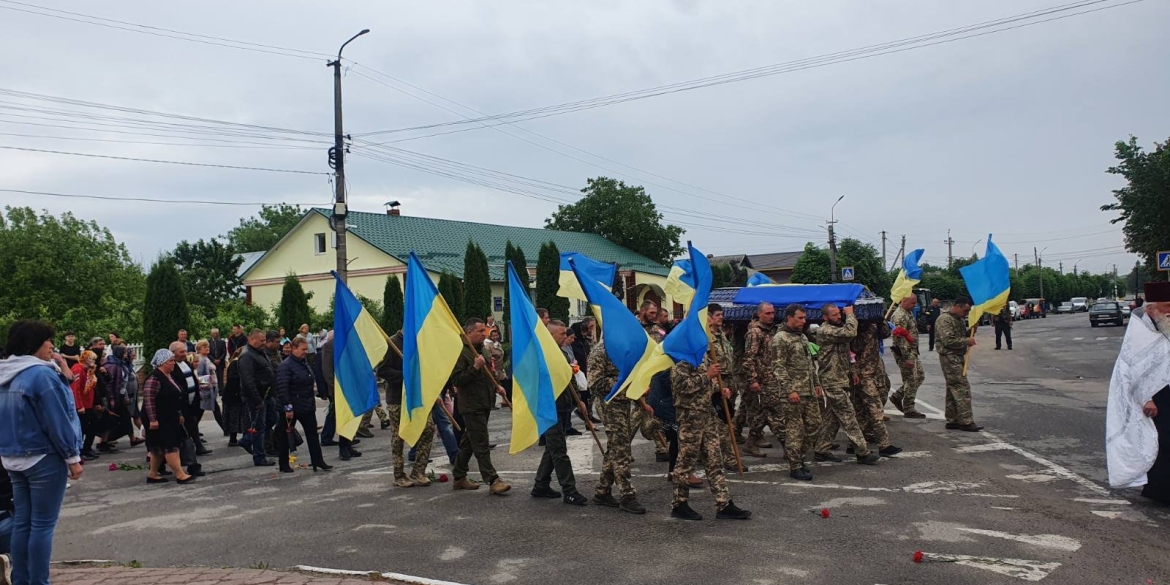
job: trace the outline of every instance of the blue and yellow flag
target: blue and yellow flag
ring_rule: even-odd
[[[678,279],[679,284],[690,287],[688,305],[683,319],[667,336],[661,344],[655,346],[646,358],[641,360],[627,380],[624,390],[630,399],[637,399],[645,394],[654,375],[670,368],[678,361],[684,361],[696,367],[701,364],[708,351],[708,336],[707,309],[713,278],[708,260],[688,242],[690,260],[676,262],[674,267],[681,267],[683,272]]]
[[[913,287],[921,281],[922,277],[922,270],[919,266],[920,261],[924,253],[924,249],[917,249],[905,255],[902,267],[891,290],[891,299],[893,304],[899,304],[904,298],[913,294]]]
[[[512,428],[509,454],[515,454],[536,443],[541,435],[551,426],[559,423],[555,402],[572,379],[573,373],[565,355],[537,315],[514,270],[510,261],[507,266],[512,324],[512,339],[511,358],[513,378],[512,407]]]
[[[405,280],[403,342],[403,368],[404,382],[402,408],[400,417],[399,436],[413,446],[422,434],[433,406],[447,383],[456,362],[463,348],[462,328],[416,256],[411,251]]]
[[[675,302],[688,306],[695,292],[695,286],[691,260],[679,260],[674,262],[663,289],[666,294],[671,296]]]
[[[747,281],[747,286],[749,287],[769,285],[777,284],[769,277],[761,272],[753,272],[749,277]]]
[[[619,373],[617,381],[605,397],[607,401],[611,400],[639,362],[648,355],[656,345],[633,314],[617,299],[611,291],[579,267],[576,259],[570,259],[569,262],[589,303],[595,307],[595,313],[601,326],[602,338],[606,354]]]
[[[380,401],[374,370],[384,357],[388,349],[387,338],[375,320],[340,279],[336,272],[331,272],[336,280],[333,349],[334,373],[335,377],[333,399],[338,435],[351,440],[359,428],[361,416],[373,409]]]
[[[1009,300],[1010,290],[1010,266],[1007,259],[993,242],[989,233],[985,255],[982,259],[959,269],[974,303],[968,318],[968,327],[975,327],[983,313],[995,314],[1002,310]]]
[[[588,302],[588,297],[582,288],[570,263],[570,259],[575,263],[579,272],[601,284],[607,290],[612,289],[617,271],[617,265],[598,261],[576,252],[562,252],[560,256],[559,288],[556,294],[563,298],[579,300]],[[600,316],[600,311],[594,306],[594,313]]]

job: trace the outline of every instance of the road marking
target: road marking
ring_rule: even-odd
[[[1051,340],[1049,341],[1058,341],[1062,339],[1061,337],[1054,337],[1049,339]]]
[[[995,442],[991,443],[981,444],[961,447],[956,447],[954,450],[959,453],[974,453],[1010,449],[1008,444],[1000,442]]]
[[[956,530],[969,533],[1015,541],[1038,546],[1073,552],[1081,548],[1081,542],[1075,539],[1054,534],[1020,535],[998,531],[961,527]]]
[[[931,562],[949,562],[990,571],[999,574],[1013,577],[1028,581],[1038,581],[1043,579],[1062,564],[1053,562],[1049,563],[1038,561],[1019,559],[980,557],[931,553],[924,553],[924,561]]]
[[[1081,498],[1074,498],[1073,501],[1077,502],[1094,504],[1117,505],[1132,505],[1130,501],[1118,499],[1103,499]]]
[[[580,474],[592,471],[594,462],[593,440],[591,435],[582,435],[567,438],[566,442],[567,446],[567,453],[572,465],[574,474]]]
[[[1098,337],[1097,336],[1096,341],[1102,341],[1110,339],[1108,336],[1103,336],[1105,337]]]
[[[438,580],[389,572],[385,573],[381,573],[374,571],[359,571],[325,568],[303,565],[298,565],[293,568],[302,572],[335,576],[355,576],[368,578],[372,576],[379,576],[384,579],[391,580],[395,580],[418,585],[465,585],[455,582]]]
[[[1059,479],[1057,476],[1044,473],[1034,473],[1030,474],[1017,474],[1007,475],[1006,478],[1019,480],[1031,483],[1045,483]]]
[[[932,452],[928,451],[904,451],[897,454],[890,458],[891,459],[918,458],[925,458],[933,456]]]
[[[1073,341],[1080,341],[1084,339],[1083,337],[1077,337],[1073,338]]]
[[[1053,474],[1061,478],[1072,481],[1082,487],[1102,496],[1109,496],[1113,495],[1108,490],[1085,478],[1070,471],[1066,468],[1038,455],[1007,442],[986,431],[981,431],[979,433],[992,441],[1005,445],[1005,449],[1013,452],[1045,467]],[[941,412],[936,408],[919,400],[917,404],[936,412]]]
[[[1105,511],[1093,510],[1092,513],[1096,515],[1110,519],[1117,519],[1121,517],[1125,513],[1121,511]]]

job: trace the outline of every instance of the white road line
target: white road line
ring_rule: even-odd
[[[1083,337],[1077,337],[1073,338],[1073,341],[1080,341],[1084,339]]]
[[[1130,501],[1118,499],[1103,499],[1081,498],[1074,498],[1073,501],[1077,502],[1094,504],[1115,505],[1132,505]]]
[[[924,561],[931,562],[948,562],[990,571],[999,574],[1013,577],[1028,581],[1038,581],[1043,579],[1056,569],[1060,567],[1061,563],[1049,563],[1038,561],[1019,559],[980,557],[931,553],[924,553]]]
[[[374,576],[378,576],[384,579],[400,581],[420,585],[465,585],[455,582],[438,580],[389,572],[381,573],[374,571],[359,571],[325,568],[302,565],[298,565],[293,568],[302,572],[335,576],[352,576],[368,578]]]
[[[1036,454],[1006,442],[985,430],[979,433],[994,442],[1005,444],[1005,449],[1013,452],[1045,467],[1053,474],[1078,484],[1082,487],[1102,496],[1109,496],[1113,495],[1108,490],[1085,478],[1070,471],[1066,468]],[[918,399],[917,404],[936,412],[942,412]]]
[[[594,444],[592,435],[582,435],[567,438],[566,442],[567,446],[567,453],[572,464],[574,474],[583,474],[593,471],[594,457]]]
[[[956,447],[954,450],[959,453],[974,453],[1010,449],[1008,444],[1000,442],[993,442],[984,444],[972,445],[961,447]]]
[[[1116,519],[1120,518],[1124,515],[1124,511],[1105,511],[1093,510],[1092,514],[1096,515],[1110,519]]]
[[[960,527],[956,530],[969,533],[1015,541],[1042,547],[1074,552],[1081,548],[1081,542],[1075,539],[1054,534],[1020,535],[999,531]]]
[[[1062,339],[1061,337],[1054,337],[1049,339],[1051,340],[1049,341],[1058,341]]]
[[[1102,341],[1110,339],[1110,338],[1106,336],[1104,337],[1098,337],[1097,336],[1096,341]]]

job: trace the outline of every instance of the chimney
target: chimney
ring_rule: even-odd
[[[393,201],[385,203],[387,214],[391,216],[400,216],[401,212],[399,208],[401,204],[397,201]]]

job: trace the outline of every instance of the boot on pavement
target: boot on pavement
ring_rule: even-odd
[[[426,475],[422,473],[418,473],[413,475],[410,479],[414,484],[415,486],[424,487],[429,487],[432,483],[430,479]]]
[[[799,469],[790,471],[790,477],[797,480],[806,481],[810,481],[814,478],[811,472],[807,467],[802,467]]]
[[[608,507],[615,508],[620,507],[620,503],[616,500],[612,494],[608,493],[602,494],[595,494],[592,501],[596,504]]]
[[[510,484],[507,483],[502,480],[497,478],[490,486],[490,493],[493,495],[502,495],[509,491],[511,488]]]
[[[903,397],[900,392],[896,392],[888,397],[891,404],[895,406],[900,412],[904,412],[902,401]]]
[[[926,415],[919,412],[915,410],[911,410],[904,413],[904,418],[913,419],[922,419],[926,418]]]
[[[755,445],[761,448],[772,448],[773,444],[765,439],[763,436],[754,438]]]
[[[684,501],[676,505],[672,508],[670,516],[673,518],[684,520],[697,521],[702,520],[702,516],[691,508],[688,503]]]
[[[761,453],[760,448],[756,445],[754,441],[748,440],[743,446],[740,454],[747,456],[761,458],[766,457],[766,454]]]
[[[479,489],[480,485],[471,481],[466,478],[462,478],[455,481],[452,486],[454,490],[468,490],[470,491]]]
[[[414,487],[414,482],[409,479],[405,477],[401,477],[394,480],[394,486],[401,488],[407,488]]]
[[[878,452],[880,456],[885,457],[892,457],[897,454],[902,452],[904,450],[902,448],[895,446],[891,444],[885,447],[880,448]]]
[[[857,460],[858,464],[869,465],[876,465],[880,458],[879,453],[871,452],[866,455],[858,455]]]
[[[958,425],[956,428],[959,430],[970,432],[976,432],[981,431],[984,427],[973,422],[965,425]]]
[[[629,498],[623,498],[620,503],[619,509],[625,512],[637,515],[645,514],[646,510],[633,496]]]
[[[744,520],[749,519],[752,513],[750,511],[741,509],[736,506],[733,501],[729,501],[725,507],[717,512],[716,519]]]
[[[815,461],[842,462],[842,459],[838,456],[830,452],[816,452],[814,456]]]

